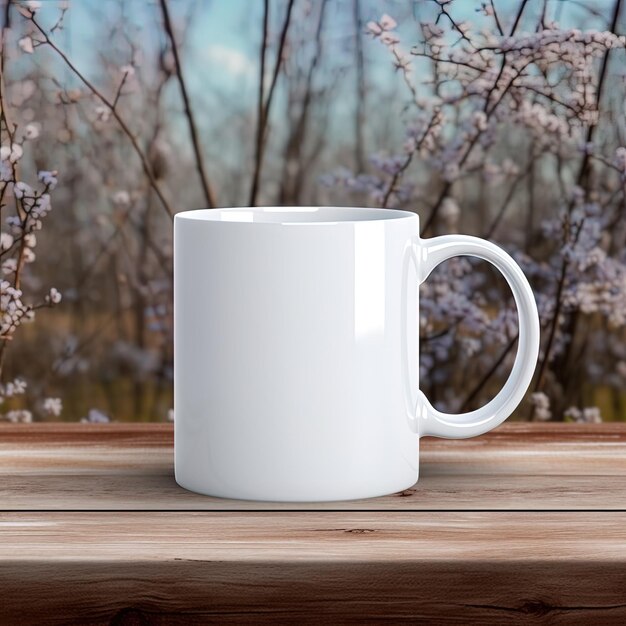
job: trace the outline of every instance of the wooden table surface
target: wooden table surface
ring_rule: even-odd
[[[48,424],[0,425],[0,624],[45,623],[109,624],[279,623],[413,622],[463,624],[471,620],[484,624],[523,623],[626,624],[626,425],[511,424],[479,438],[460,441],[422,439],[420,483],[403,492],[377,499],[321,504],[270,504],[209,498],[181,490],[173,479],[173,434],[171,425],[123,425]]]

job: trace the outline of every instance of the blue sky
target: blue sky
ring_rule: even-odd
[[[258,53],[261,35],[263,0],[168,0],[174,23],[179,23],[193,9],[193,19],[181,44],[184,69],[199,127],[222,128],[224,137],[235,116],[248,121],[255,119],[258,84]],[[79,69],[96,84],[108,90],[114,89],[101,72],[100,56],[113,57],[120,67],[131,61],[130,46],[123,39],[112,44],[104,35],[122,14],[130,24],[134,45],[144,53],[143,72],[154,68],[159,41],[164,38],[158,1],[143,0],[71,0],[64,31],[55,33],[55,41],[68,53]],[[356,97],[353,55],[346,52],[354,37],[353,0],[329,0],[323,36],[326,48],[324,63],[320,64],[320,81],[330,81],[330,72],[342,66],[343,78],[333,89],[333,108],[325,131],[338,138],[353,132]],[[395,122],[407,100],[407,92],[398,73],[394,71],[388,53],[379,43],[367,37],[364,41],[365,71],[370,93],[366,133],[373,133],[368,146],[378,149],[381,145],[380,135],[388,125],[395,139],[402,133],[402,125]],[[432,21],[437,13],[437,5],[430,0],[361,0],[361,13],[364,22],[388,13],[400,23],[398,31],[406,50],[420,41],[419,21]],[[568,2],[548,0],[548,16],[560,16],[562,25],[586,28],[605,28],[614,0],[589,0]],[[454,0],[449,9],[456,19],[479,23],[489,19],[476,12],[481,0]],[[78,85],[76,80],[53,55],[37,53],[23,62],[50,63],[50,73],[70,87]],[[206,145],[205,150],[235,164],[246,152],[221,141],[218,146]],[[509,28],[518,3],[507,0],[494,0],[505,30]],[[56,20],[59,13],[57,0],[45,0],[39,21],[49,28]],[[284,14],[285,1],[270,0],[273,39]],[[534,28],[544,0],[530,0],[524,12],[528,25]],[[279,80],[273,111],[276,121],[285,115],[286,105],[284,90]],[[172,82],[168,87],[168,102],[181,109],[178,87]],[[294,14],[302,21],[300,10],[308,3],[315,8],[321,0],[296,0]],[[420,61],[414,59],[415,78],[420,79]],[[589,7],[606,17],[596,17],[588,13]],[[306,27],[310,34],[316,29],[314,23]],[[274,124],[274,134],[281,129],[281,124]]]
[[[257,79],[258,47],[261,34],[263,3],[259,0],[170,0],[170,10],[177,20],[194,6],[194,18],[184,45],[187,77],[192,89],[200,89],[207,85],[228,91],[253,86]],[[158,32],[158,3],[145,0],[70,0],[70,9],[67,15],[65,32],[56,37],[64,47],[74,55],[79,66],[88,73],[90,67],[95,68],[99,50],[92,45],[97,39],[103,22],[123,12],[139,29],[137,42],[138,47],[151,48],[162,34]],[[427,0],[389,0],[381,2],[362,1],[362,14],[365,21],[378,18],[384,11],[395,17],[410,17],[411,12],[420,20],[432,19],[437,10],[435,4]],[[580,6],[584,4],[608,16],[614,0],[594,0],[577,3],[549,0],[548,11],[552,16],[560,15],[562,24],[589,27],[601,26],[601,20],[593,17]],[[349,30],[352,26],[352,0],[329,0],[326,36],[334,40],[350,36]],[[376,80],[389,80],[388,59],[376,42],[368,42],[365,47],[369,63],[368,70],[373,73]],[[482,18],[475,13],[481,2],[477,0],[454,0],[451,12],[461,20],[476,21]],[[400,22],[399,31],[407,48],[418,39],[413,20],[405,19]],[[510,23],[512,11],[518,4],[509,0],[496,0],[496,6],[503,22]],[[56,18],[58,11],[56,0],[45,0],[42,21],[50,25]],[[529,18],[542,8],[543,0],[530,0],[525,13]],[[284,9],[284,3],[273,0],[270,5],[274,15],[281,17]],[[296,4],[308,2],[314,4],[321,0],[296,0]]]

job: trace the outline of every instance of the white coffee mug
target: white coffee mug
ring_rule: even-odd
[[[531,380],[539,349],[539,321],[533,293],[522,271],[506,252],[486,240],[456,234],[421,240],[417,214],[385,209],[319,207],[275,207],[198,210],[176,214],[174,225],[175,381],[175,471],[177,483],[190,490],[219,497],[279,501],[323,501],[372,497],[404,490],[418,479],[418,437],[426,435],[457,438],[476,436],[501,424],[519,404]],[[446,414],[435,409],[418,389],[418,286],[440,262],[458,255],[470,255],[490,261],[503,273],[513,292],[519,315],[519,347],[511,375],[497,396],[481,409],[462,414]]]

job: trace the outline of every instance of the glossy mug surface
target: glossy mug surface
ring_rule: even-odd
[[[507,253],[485,240],[457,234],[421,240],[417,215],[409,212],[383,209],[314,207],[269,207],[187,211],[174,216],[175,383],[175,470],[177,483],[190,490],[219,497],[279,501],[322,501],[373,497],[409,488],[418,480],[418,440],[419,436],[468,437],[483,433],[500,424],[519,404],[533,376],[539,345],[539,324],[534,296],[521,270]],[[437,412],[419,390],[418,345],[418,286],[437,264],[455,255],[472,255],[492,262],[503,273],[513,291],[519,314],[518,355],[507,383],[492,401],[474,412],[456,415]]]

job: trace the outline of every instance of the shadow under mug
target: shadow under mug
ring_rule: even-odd
[[[418,437],[426,435],[454,438],[474,437],[495,427],[508,417],[523,398],[535,368],[539,346],[539,323],[534,295],[521,269],[506,252],[486,240],[456,234],[421,240],[418,216],[402,210],[323,207],[261,207],[187,211],[174,216],[175,418],[175,470],[177,483],[190,490],[219,497],[279,501],[322,501],[374,497],[412,487],[418,477]],[[465,414],[447,414],[436,410],[419,390],[418,343],[418,286],[440,262],[458,255],[471,255],[491,262],[502,272],[513,292],[519,315],[518,351],[510,377],[496,397],[483,407]]]

